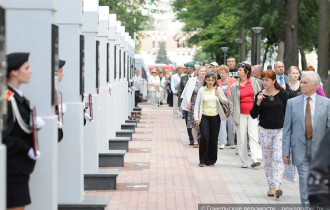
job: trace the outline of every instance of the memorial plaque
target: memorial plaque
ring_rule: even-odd
[[[84,60],[85,56],[84,49],[84,36],[82,35],[80,35],[80,76],[79,74],[80,78],[80,94],[83,95],[84,93]]]
[[[51,77],[51,105],[56,105],[57,103],[57,96],[58,88],[57,90],[58,84],[58,78],[59,58],[59,53],[58,55],[59,47],[59,43],[58,45],[59,39],[59,30],[57,25],[53,24],[52,23],[51,30],[52,33],[51,38],[51,72],[52,70]]]
[[[127,55],[127,77],[128,77],[127,81],[130,82],[131,77],[130,62],[130,57],[131,56]]]
[[[96,41],[96,86],[97,92],[98,92],[100,84],[100,79],[99,77],[100,73],[99,75],[100,67],[100,42],[98,41]]]
[[[114,45],[114,79],[118,78],[117,77],[117,64],[116,60],[117,56],[117,47],[118,46]]]
[[[110,49],[110,45],[111,44],[107,43],[106,54],[106,59],[107,63],[106,68],[107,73],[106,74],[106,80],[109,84],[110,80],[110,55],[109,57],[110,51],[109,53]]]
[[[122,69],[122,61],[121,60],[122,58],[121,53],[122,55],[120,48],[119,50],[119,79],[121,79],[122,75],[121,77],[122,73],[121,71]]]
[[[5,128],[3,117],[7,112],[7,104],[5,99],[6,81],[6,60],[5,41],[5,11],[4,9],[0,7],[0,131],[1,131]],[[1,132],[0,135],[1,137]]]
[[[123,67],[124,77],[126,77],[126,52],[124,52],[123,55],[123,59],[124,59],[123,63],[124,69]]]

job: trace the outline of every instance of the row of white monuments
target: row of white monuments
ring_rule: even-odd
[[[99,6],[99,0],[34,0],[30,1],[14,0],[0,0],[0,7],[5,8],[5,54],[13,52],[30,52],[29,62],[33,71],[32,78],[29,84],[22,87],[24,93],[33,105],[37,106],[37,114],[45,121],[45,125],[39,133],[39,139],[41,158],[38,160],[30,181],[30,188],[32,203],[26,209],[37,210],[53,210],[58,209],[58,204],[82,204],[89,199],[84,193],[84,174],[99,174],[99,154],[109,152],[109,139],[116,138],[116,131],[121,131],[121,126],[134,109],[134,91],[130,90],[128,81],[133,75],[135,48],[134,40],[125,32],[125,27],[117,20],[115,14],[109,14],[109,6]],[[64,138],[59,144],[57,140],[57,117],[54,112],[54,75],[58,58],[65,60],[64,72],[65,76],[62,82],[58,84],[58,88],[62,93],[66,109],[63,121]],[[0,143],[0,210],[5,209],[5,147]],[[93,102],[93,121],[83,125],[83,108],[82,95],[84,95],[84,101],[88,101],[88,94],[92,94]]]

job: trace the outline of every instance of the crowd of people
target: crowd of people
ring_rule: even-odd
[[[285,67],[283,62],[278,61],[264,71],[261,65],[252,66],[247,62],[239,63],[236,68],[235,58],[229,57],[226,65],[219,65],[215,62],[209,63],[204,63],[200,66],[192,62],[186,63],[184,67],[165,75],[166,79],[162,80],[164,72],[151,71],[152,75],[148,81],[148,92],[153,108],[157,108],[166,97],[169,105],[173,108],[173,114],[175,118],[181,117],[185,119],[189,141],[189,145],[199,149],[199,167],[214,166],[218,157],[218,150],[227,148],[236,149],[242,168],[255,167],[260,167],[263,161],[265,174],[268,185],[267,196],[279,198],[284,194],[281,185],[284,173],[291,173],[295,171],[286,171],[291,168],[297,168],[299,179],[300,198],[302,206],[315,205],[330,206],[329,179],[330,159],[319,160],[319,156],[327,157],[318,150],[329,148],[330,114],[330,101],[325,95],[320,77],[312,66],[308,66],[303,72],[296,66],[291,66],[287,69],[288,75],[285,75]],[[250,155],[251,163],[247,164]]]

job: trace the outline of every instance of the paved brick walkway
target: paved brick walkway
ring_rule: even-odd
[[[129,144],[129,151],[125,156],[125,167],[121,168],[117,181],[117,190],[109,191],[89,191],[85,193],[94,194],[110,194],[111,198],[109,204],[109,209],[197,209],[198,203],[211,203],[215,204],[236,203],[262,204],[271,203],[285,203],[292,204],[299,203],[299,197],[298,182],[293,183],[283,180],[282,187],[285,195],[279,199],[266,197],[267,185],[264,171],[262,166],[256,169],[244,169],[240,168],[240,162],[233,149],[229,149],[219,150],[219,157],[217,162],[214,167],[198,167],[198,150],[188,145],[188,138],[185,125],[183,120],[172,116],[172,108],[163,106],[157,109],[151,109],[150,105],[144,104],[142,113],[142,117],[136,131],[133,135],[133,139]]]

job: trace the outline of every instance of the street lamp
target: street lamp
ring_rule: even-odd
[[[226,54],[229,48],[230,47],[221,47],[221,49],[224,53],[224,64],[226,64]]]
[[[242,50],[241,49],[242,41],[243,43],[242,39],[238,38],[236,38],[235,41],[239,46],[239,54],[240,58],[239,61],[242,62],[242,56],[241,52]]]
[[[260,38],[261,31],[265,28],[261,27],[252,27],[253,33],[254,31],[255,39],[255,53],[254,51],[255,59],[251,62],[253,62],[253,65],[260,64],[260,59],[261,49],[260,44],[261,46],[261,36]]]

